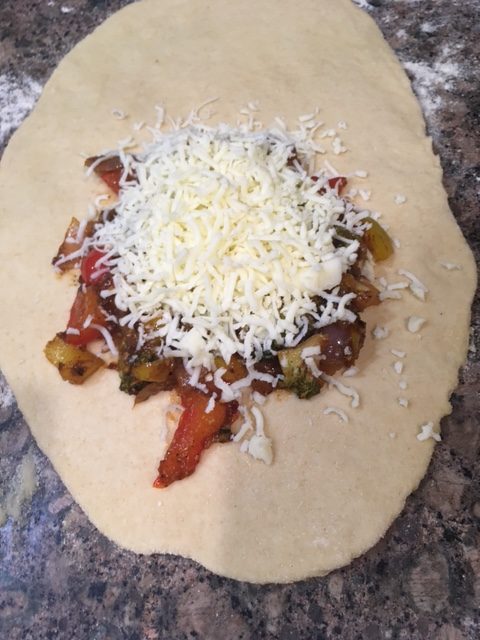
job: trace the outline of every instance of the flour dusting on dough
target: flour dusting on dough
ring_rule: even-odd
[[[28,75],[18,76],[11,74],[0,74],[0,145],[4,144],[9,135],[14,131],[33,108],[42,90],[42,86]]]

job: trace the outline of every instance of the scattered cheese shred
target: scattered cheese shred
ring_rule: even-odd
[[[207,414],[211,412],[212,412],[215,407],[215,402],[217,395],[216,393],[213,393],[210,397],[206,407],[205,409],[205,413]]]
[[[344,146],[341,140],[338,136],[337,136],[333,138],[332,144],[332,148],[333,152],[335,155],[339,155],[344,153],[348,151],[347,147]]]
[[[303,360],[314,377],[318,378],[322,376],[322,373],[315,362],[314,358],[312,357],[307,357]]]
[[[409,287],[409,284],[405,282],[398,282],[396,283],[392,283],[387,285],[387,289],[391,291],[404,289]]]
[[[241,442],[240,451],[243,453],[248,453],[249,441],[247,440],[243,440],[242,444]]]
[[[406,196],[402,194],[396,194],[394,198],[394,200],[395,204],[400,205],[404,204],[407,200]]]
[[[116,357],[118,356],[118,351],[115,345],[112,337],[110,333],[107,328],[97,324],[92,323],[90,326],[95,329],[99,331],[102,335],[108,348],[113,356]]]
[[[451,271],[454,270],[461,270],[462,268],[461,266],[455,263],[449,262],[440,262],[441,266],[447,270]]]
[[[426,322],[426,319],[418,316],[410,316],[407,320],[407,328],[409,332],[414,333],[418,332],[421,328]]]
[[[248,442],[248,453],[254,458],[263,462],[268,465],[272,464],[273,458],[273,453],[271,440],[264,435],[259,435],[255,434]]]
[[[402,361],[396,361],[393,365],[394,371],[399,375],[401,375],[403,371],[404,367],[404,365]]]
[[[320,137],[323,138],[334,138],[336,135],[335,129],[327,129],[322,133]]]
[[[248,444],[245,450],[247,452],[254,458],[263,462],[268,465],[272,464],[273,458],[273,452],[271,438],[266,437],[264,431],[264,418],[259,408],[255,406],[251,406],[251,413],[255,421],[255,434],[248,440]]]
[[[239,406],[239,411],[242,416],[244,420],[236,434],[232,438],[234,442],[238,442],[242,440],[249,431],[253,429],[252,422],[248,413],[245,407]]]
[[[389,331],[387,327],[383,327],[378,325],[372,330],[372,336],[377,340],[386,338],[389,334]]]
[[[301,357],[304,361],[307,357],[308,358],[312,357],[316,355],[320,355],[321,351],[321,349],[319,345],[315,346],[309,347],[302,349],[301,353]]]
[[[409,287],[411,291],[415,296],[423,301],[425,300],[426,294],[428,292],[428,288],[412,273],[404,269],[399,269],[398,274],[406,277],[410,282]]]
[[[332,407],[326,407],[328,408],[324,409],[323,414],[326,415],[334,414],[338,416],[342,422],[346,423],[350,420],[349,419],[346,413],[342,410],[338,408]]]
[[[261,405],[265,404],[266,400],[266,397],[260,393],[256,391],[255,390],[252,394],[252,398],[255,403],[259,405]]]
[[[346,396],[351,398],[351,404],[352,408],[358,408],[360,403],[360,398],[358,392],[353,388],[345,385],[333,377],[325,373],[321,372],[320,376],[330,385],[337,389],[340,393]]]
[[[416,436],[419,441],[424,441],[430,438],[434,439],[436,442],[440,442],[441,438],[440,434],[433,431],[433,422],[429,422],[420,426],[421,432]]]
[[[387,290],[380,291],[379,297],[381,301],[383,301],[389,299],[401,299],[402,297],[401,293],[398,291],[393,291],[386,289]]]

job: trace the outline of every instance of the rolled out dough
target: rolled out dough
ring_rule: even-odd
[[[434,442],[416,440],[422,423],[437,422],[451,409],[448,400],[466,352],[470,308],[475,282],[474,261],[449,209],[441,181],[441,169],[425,134],[422,116],[406,76],[372,20],[347,0],[253,1],[144,0],[120,10],[68,54],[49,81],[34,112],[14,136],[3,157],[0,172],[0,286],[2,290],[0,364],[41,449],[47,454],[69,490],[101,532],[122,546],[141,553],[166,552],[193,558],[216,573],[251,582],[285,582],[326,573],[364,552],[382,536],[425,473]],[[156,397],[132,410],[132,399],[119,391],[116,373],[106,370],[79,388],[65,384],[43,355],[44,344],[64,326],[74,293],[69,278],[55,278],[49,266],[71,216],[83,217],[92,198],[103,189],[93,179],[83,179],[81,152],[95,154],[130,134],[133,121],[151,121],[154,105],[164,102],[171,114],[184,114],[207,98],[219,96],[216,119],[235,123],[240,106],[258,99],[264,124],[278,114],[290,120],[319,106],[322,120],[333,128],[340,119],[349,123],[341,138],[350,152],[329,158],[341,173],[366,168],[372,193],[370,208],[380,210],[402,247],[380,271],[391,282],[400,280],[397,269],[413,271],[430,289],[425,303],[404,290],[402,300],[388,302],[366,313],[369,333],[376,324],[390,328],[388,338],[368,341],[358,362],[359,375],[346,381],[359,391],[362,406],[356,410],[333,388],[307,402],[288,396],[270,396],[265,406],[266,424],[276,452],[271,468],[240,454],[236,445],[216,445],[206,452],[194,475],[162,491],[151,487],[162,448],[161,433],[166,398]],[[406,351],[403,374],[409,389],[400,392],[391,349]],[[406,319],[414,314],[428,321],[416,335],[405,330]],[[346,425],[322,411],[330,405],[344,410],[351,418]],[[442,259],[460,264],[463,270],[448,271],[439,266]],[[130,116],[119,121],[110,114],[116,107]],[[393,202],[398,192],[408,196],[402,207]],[[399,406],[398,396],[409,398],[409,408]]]

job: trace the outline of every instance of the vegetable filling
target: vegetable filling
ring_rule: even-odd
[[[160,135],[138,155],[121,151],[87,159],[88,172],[100,177],[118,199],[114,206],[101,210],[94,218],[80,222],[73,217],[53,264],[58,272],[79,269],[79,285],[66,328],[48,343],[44,352],[66,382],[81,384],[107,363],[88,349],[99,339],[110,352],[110,367],[118,370],[121,391],[135,396],[135,405],[160,392],[176,390],[183,411],[164,459],[160,463],[154,487],[162,488],[193,473],[203,451],[213,443],[244,439],[241,448],[268,463],[273,458],[270,440],[265,436],[259,403],[276,389],[284,389],[306,399],[318,394],[331,375],[354,364],[365,340],[365,324],[360,315],[365,308],[380,303],[379,292],[370,280],[371,264],[389,258],[394,250],[388,234],[368,211],[359,210],[344,194],[348,178],[310,170],[313,152],[305,141],[276,130],[254,133],[221,125],[215,129],[197,125]],[[254,429],[256,433],[248,440],[243,437]]]

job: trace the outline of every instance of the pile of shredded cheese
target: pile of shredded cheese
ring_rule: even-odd
[[[220,354],[226,362],[237,352],[251,365],[276,346],[294,347],[303,339],[310,325],[318,328],[339,320],[353,320],[355,315],[345,307],[354,294],[339,295],[336,289],[343,274],[357,258],[358,240],[345,240],[337,248],[333,244],[337,226],[362,234],[366,212],[359,212],[327,186],[328,175],[319,173],[315,181],[303,169],[310,165],[314,151],[308,148],[308,138],[301,140],[280,129],[253,132],[224,125],[214,128],[198,125],[160,134],[139,155],[120,153],[124,171],[115,217],[98,226],[90,244],[109,251],[104,260],[113,276],[113,288],[102,292],[103,297],[114,296],[116,306],[127,314],[120,321],[131,326],[141,323],[149,328],[144,337],[162,337],[160,356],[183,358],[189,370],[203,366],[213,370],[213,357]]]

